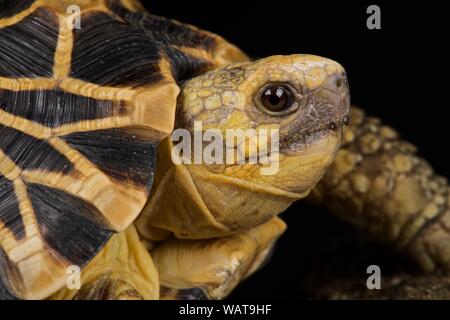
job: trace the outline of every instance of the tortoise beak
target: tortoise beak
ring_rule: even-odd
[[[337,74],[330,76],[318,90],[311,95],[313,105],[315,100],[317,102],[315,108],[320,112],[319,115],[323,115],[322,121],[326,124],[332,124],[334,121],[336,126],[342,126],[349,114],[350,108],[350,96],[348,82],[346,74]]]
[[[320,87],[307,93],[307,101],[300,112],[296,120],[280,138],[280,151],[285,154],[289,155],[293,155],[329,135],[341,131],[342,125],[347,124],[350,108],[350,98],[348,82],[345,73],[340,73],[329,76]]]

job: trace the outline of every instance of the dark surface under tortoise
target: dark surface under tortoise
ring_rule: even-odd
[[[146,13],[137,0],[81,1],[0,1],[0,298],[117,299],[223,298],[243,279],[251,274],[264,263],[286,225],[276,216],[294,201],[311,194],[310,200],[327,205],[335,213],[356,225],[375,238],[390,243],[413,258],[426,270],[447,269],[450,262],[448,192],[446,180],[434,175],[428,164],[416,155],[412,145],[400,139],[394,130],[365,115],[360,109],[353,108],[349,126],[342,128],[348,113],[349,96],[345,73],[340,65],[328,59],[307,55],[276,56],[252,62],[237,48],[217,35]],[[204,128],[277,128],[280,132],[280,170],[273,177],[259,174],[260,165],[174,165],[170,158],[171,140],[165,139],[175,127],[194,131],[194,121],[202,121]],[[83,267],[81,290],[66,289],[67,268],[73,265]],[[81,9],[68,17],[68,7],[75,4]],[[79,17],[80,28],[71,28]]]

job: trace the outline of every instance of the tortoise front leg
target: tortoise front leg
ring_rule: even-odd
[[[349,126],[344,128],[343,145],[335,161],[309,198],[318,203],[325,203],[335,214],[362,229],[373,238],[391,244],[398,250],[414,258],[424,270],[429,271],[442,268],[450,271],[450,226],[449,187],[446,179],[435,174],[427,161],[418,156],[416,148],[410,143],[401,139],[395,130],[381,123],[379,119],[366,116],[361,109],[353,108]]]
[[[254,272],[263,264],[271,251],[277,239],[284,231],[286,227],[283,221],[278,218],[274,218],[268,222],[257,227],[232,236],[206,240],[184,240],[172,238],[164,242],[150,252],[160,275],[161,291],[161,299],[221,299],[227,296],[236,286],[240,281]]]
[[[133,224],[124,231],[113,236],[99,254],[93,259],[81,273],[81,288],[78,290],[72,290],[68,288],[64,288],[51,297],[51,299],[62,300],[62,299],[87,300],[134,300],[149,299],[153,300],[159,298],[159,288],[158,273],[148,252],[142,244]]]

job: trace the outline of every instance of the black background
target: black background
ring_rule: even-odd
[[[346,68],[349,78],[353,104],[363,107],[369,114],[379,117],[400,131],[404,137],[418,146],[421,154],[425,156],[439,174],[450,178],[450,153],[448,140],[450,121],[447,115],[449,88],[449,44],[450,4],[446,1],[394,1],[389,2],[373,1],[240,1],[223,0],[219,1],[148,1],[144,4],[153,13],[176,19],[219,34],[238,46],[252,57],[263,57],[276,54],[309,53],[329,57],[339,62]],[[302,203],[296,203],[282,215],[290,227],[281,240],[270,264],[239,286],[229,298],[261,298],[266,299],[309,298],[305,288],[310,276],[314,276],[314,268],[322,262],[321,268],[344,268],[347,256],[358,254],[358,250],[333,243],[333,238],[344,235],[351,241],[357,236],[354,230],[332,217],[323,209],[318,209]],[[361,274],[365,274],[365,266],[387,256],[391,264],[400,263],[381,248],[374,246],[359,265],[353,265]],[[382,30],[370,30],[366,28],[367,8],[372,3],[381,7]],[[326,255],[332,250],[342,250],[341,261],[328,261]]]

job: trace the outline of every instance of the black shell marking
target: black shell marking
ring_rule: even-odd
[[[47,142],[33,137],[10,127],[7,127],[0,124],[0,150],[4,153],[22,169],[29,169],[27,170],[38,169],[54,172],[60,172],[66,174],[70,172],[74,169],[73,164],[63,155],[57,151]]]
[[[4,250],[0,246],[0,267],[1,265],[0,272],[0,300],[17,300],[18,298],[12,287],[9,279],[13,278],[17,274],[17,270],[16,270],[11,262],[8,258]]]
[[[81,199],[59,190],[36,184],[27,184],[27,190],[42,234],[47,244],[68,261],[80,267],[84,266],[87,261],[97,253],[99,249],[103,246],[112,234],[112,231],[106,229],[105,223],[98,223],[103,220],[100,212],[90,204]],[[93,224],[93,217],[98,219]]]
[[[155,166],[157,143],[143,139],[137,133],[133,134],[121,129],[111,129],[107,130],[103,130],[73,133],[62,137],[69,145],[81,153],[88,159],[102,170],[112,177],[121,181],[131,181],[134,183],[145,186],[150,189],[153,181],[153,173]]]
[[[172,21],[163,17],[153,15],[146,12],[132,12],[121,6],[118,0],[113,0],[108,2],[111,10],[130,24],[134,28],[143,33],[151,39],[155,41],[161,42],[166,46],[172,46],[197,48],[201,48],[210,51],[214,50],[217,44],[214,38],[205,33],[180,23],[175,23]]]
[[[0,1],[0,18],[8,18],[13,16],[29,8],[36,1],[34,0],[13,0],[15,1],[7,0],[2,0],[4,1]]]
[[[53,70],[54,56],[58,38],[58,22],[54,13],[47,9],[40,8],[14,25],[0,29],[0,77],[19,78],[25,78],[48,77],[52,76]]]
[[[71,77],[101,85],[118,86],[131,86],[136,87],[157,82],[163,79],[159,71],[160,52],[161,48],[157,42],[151,41],[142,33],[132,30],[124,23],[117,21],[107,14],[98,12],[83,15],[81,21],[82,29],[74,31],[74,48],[72,56],[72,68]]]
[[[123,116],[127,113],[125,101],[99,100],[79,95],[68,93],[61,90],[35,90],[13,91],[0,89],[0,109],[12,114],[29,120],[51,128],[54,128],[66,124],[74,123],[85,120],[90,120],[101,119],[114,116]]]

